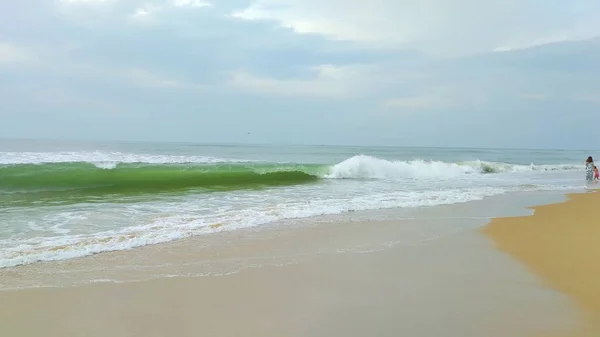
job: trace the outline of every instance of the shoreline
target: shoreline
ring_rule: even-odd
[[[589,191],[585,193],[567,194],[567,200],[559,203],[532,207],[534,214],[529,217],[507,217],[494,219],[480,231],[493,240],[497,249],[506,253],[524,265],[534,274],[541,278],[544,285],[569,296],[580,307],[582,318],[586,321],[586,325],[567,336],[591,337],[600,335],[600,270],[595,268],[600,260],[600,223],[595,218],[595,209],[600,202],[600,194],[595,191]]]
[[[510,195],[490,200],[404,212],[403,218],[395,220],[361,220],[333,223],[314,222],[312,226],[270,228],[265,230],[230,232],[159,245],[19,268],[12,280],[18,282],[30,277],[42,277],[67,283],[74,277],[98,278],[109,275],[132,280],[121,283],[88,283],[75,286],[34,288],[0,291],[0,334],[34,337],[82,336],[147,337],[174,335],[190,337],[202,334],[217,336],[384,336],[411,335],[432,337],[499,336],[567,336],[586,337],[579,308],[569,295],[545,284],[517,258],[494,248],[495,239],[484,234],[489,225],[496,227],[502,219],[527,219],[535,223],[537,218],[528,208],[555,207],[566,203],[563,193],[544,194],[544,199],[531,200],[531,194]],[[163,277],[144,280],[135,279],[144,274],[152,276],[162,272]],[[538,201],[546,206],[522,208]],[[0,269],[0,284],[5,283],[6,275]]]
[[[274,337],[283,336],[395,336],[399,335],[460,337],[499,336],[528,337],[539,331],[559,332],[571,330],[577,323],[567,298],[550,290],[538,287],[536,279],[511,260],[489,248],[489,242],[471,229],[460,234],[422,243],[363,254],[331,254],[293,264],[246,269],[233,274],[210,277],[179,277],[118,284],[105,283],[66,288],[42,288],[0,293],[0,334],[9,336],[40,337],[76,336],[153,337],[172,335],[189,337],[201,335]]]
[[[465,223],[469,229],[483,227],[495,218],[500,217],[532,215],[532,206],[551,204],[564,201],[567,194],[561,191],[533,191],[507,193],[469,202],[423,207],[363,211],[296,219],[289,219],[255,227],[218,232],[122,250],[109,251],[61,260],[43,261],[0,269],[0,292],[32,288],[65,287],[99,283],[119,283],[150,280],[156,278],[182,276],[200,276],[236,272],[242,265],[219,268],[195,268],[197,256],[215,266],[211,259],[217,255],[223,260],[223,253],[230,259],[245,255],[261,261],[279,254],[284,264],[286,257],[315,255],[316,251],[334,253],[341,251],[351,251],[359,245],[363,250],[371,244],[370,250],[379,250],[399,244],[404,240],[421,240],[409,231],[387,230],[365,230],[361,224],[370,223],[387,227],[391,224],[416,225],[420,236],[442,236],[465,230]],[[352,240],[342,240],[339,247],[305,238],[303,233],[318,237],[330,234],[331,230],[338,232],[337,236],[350,236]],[[192,265],[184,272],[163,266],[173,264],[173,255],[177,255],[178,265]],[[104,265],[118,270],[115,276],[127,275],[127,277],[105,277]],[[380,239],[389,235],[397,236],[401,232],[403,237],[394,243]],[[254,253],[240,251],[234,245],[241,244],[246,246],[251,245]],[[88,280],[73,285],[72,279],[83,278]],[[137,270],[136,265],[144,267],[149,272]],[[285,244],[299,248],[294,250],[285,248]],[[88,269],[94,269],[101,272],[91,273]],[[261,251],[261,247],[269,247]]]

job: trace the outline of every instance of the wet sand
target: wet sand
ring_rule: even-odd
[[[582,313],[593,314],[594,304],[586,307],[568,287],[562,288],[534,266],[561,260],[561,246],[569,241],[569,249],[591,252],[584,246],[598,241],[591,240],[559,241],[561,223],[576,216],[563,208],[548,218],[533,216],[495,220],[480,233],[488,215],[485,202],[448,207],[431,208],[395,221],[355,221],[296,228],[277,228],[218,235],[56,263],[40,264],[0,271],[0,284],[35,278],[56,279],[57,284],[70,282],[69,270],[88,279],[105,277],[113,280],[128,281],[152,274],[191,276],[165,277],[133,282],[91,284],[58,288],[33,288],[0,292],[0,336],[38,337],[97,336],[125,337],[192,336],[321,336],[510,337],[549,336],[571,336],[590,327]],[[593,221],[592,197],[583,196],[571,202],[538,208],[557,209],[581,202],[588,203],[577,211],[581,223]],[[539,247],[547,245],[556,258],[539,257],[530,261],[517,247],[516,241]],[[554,241],[535,241],[548,233],[544,224],[556,217]],[[520,235],[523,225],[510,225],[513,220],[532,226]],[[592,291],[593,280],[575,285]],[[583,259],[591,270],[594,266],[587,257],[569,255]],[[592,225],[580,227],[581,233],[595,230]],[[529,240],[512,240],[518,235],[531,236]],[[507,207],[497,201],[488,204],[496,207]],[[525,250],[536,256],[535,250]]]
[[[495,219],[482,231],[493,239],[499,249],[509,254],[541,278],[544,284],[567,295],[575,301],[582,310],[581,314],[586,321],[587,325],[565,336],[600,336],[600,220],[598,211],[600,207],[600,193],[570,194],[569,200],[563,203],[534,207],[535,216],[503,218]]]

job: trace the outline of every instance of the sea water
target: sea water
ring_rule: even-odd
[[[154,143],[91,143],[77,142],[2,140],[0,144],[0,268],[79,257],[108,251],[123,250],[200,235],[277,223],[284,220],[371,210],[416,208],[461,203],[509,193],[529,191],[565,191],[581,189],[585,186],[583,161],[591,154],[584,151],[552,150],[325,146],[225,145]]]

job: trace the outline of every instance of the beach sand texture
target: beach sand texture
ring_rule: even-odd
[[[508,253],[516,259],[523,262],[532,272],[540,276],[546,285],[568,295],[581,307],[587,326],[567,336],[600,336],[600,219],[597,214],[600,203],[600,193],[586,193],[569,195],[569,200],[563,203],[534,207],[535,215],[530,217],[511,217],[495,219],[482,231],[493,239],[499,249]]]

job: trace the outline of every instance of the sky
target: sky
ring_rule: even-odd
[[[600,149],[600,0],[419,0],[220,0],[36,0],[18,1],[0,0],[0,137],[7,138],[258,143],[551,148]]]

